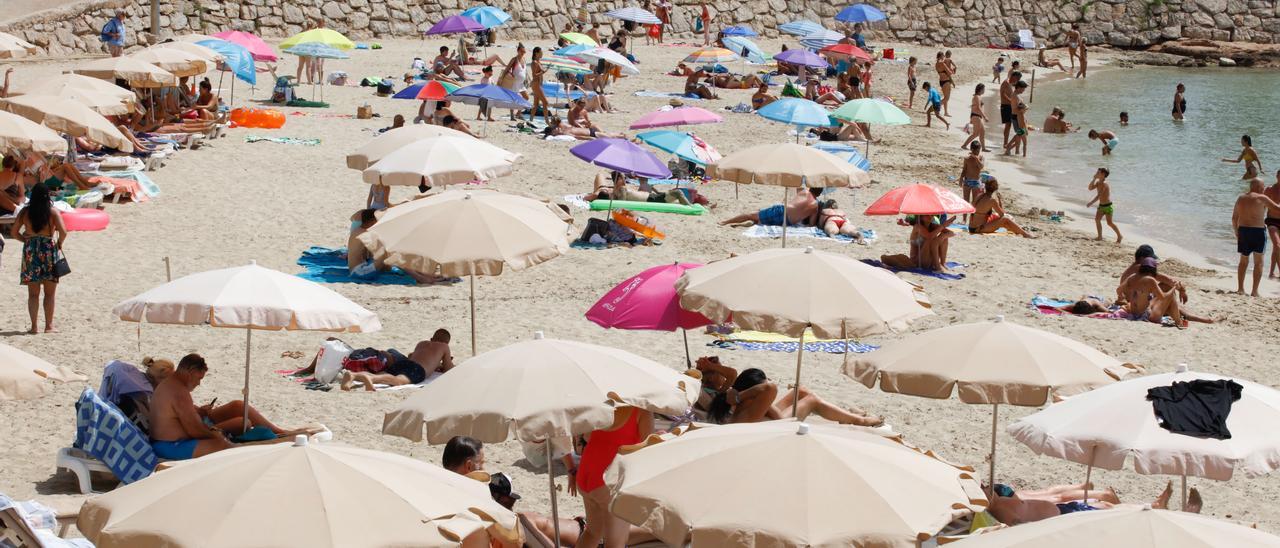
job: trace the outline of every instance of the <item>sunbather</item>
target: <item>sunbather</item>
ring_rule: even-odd
[[[680,190],[675,188],[665,191],[658,190],[649,185],[647,180],[643,179],[638,187],[633,189],[626,184],[625,178],[621,173],[614,171],[607,176],[602,172],[597,174],[593,184],[593,192],[584,196],[584,200],[588,202],[596,200],[619,200],[658,203],[676,203],[684,205],[691,205],[692,201]]]
[[[898,222],[913,227],[909,237],[909,254],[883,255],[879,258],[883,264],[892,268],[906,270],[917,268],[944,273],[949,239],[955,235],[948,227],[955,219],[954,215],[944,219],[928,215],[909,216],[905,221]]]
[[[828,86],[822,86],[816,78],[806,81],[805,98],[823,105],[837,106],[846,102],[846,97]]]
[[[674,70],[667,74],[673,76],[687,77],[694,72],[683,62],[679,62]]]
[[[575,84],[570,86],[570,90],[575,90],[582,93],[582,98],[578,100],[583,102],[587,112],[599,112],[614,113],[619,111],[610,104],[605,93],[589,92],[581,86]]]
[[[184,119],[216,120],[218,116],[219,100],[217,95],[213,93],[211,83],[208,78],[203,78],[199,85],[199,93],[195,100],[193,108],[182,115]]]
[[[822,141],[834,142],[839,141],[854,141],[867,142],[869,138],[862,124],[846,122],[842,121],[838,128],[812,128],[808,131]]]
[[[759,224],[769,226],[780,226],[787,222],[789,226],[802,225],[814,226],[817,220],[818,204],[816,199],[824,189],[818,188],[802,189],[797,189],[797,191],[787,204],[776,204],[758,211],[745,213],[720,221],[718,224],[734,226]]]
[[[465,73],[451,54],[448,46],[441,46],[438,55],[432,60],[432,70],[437,75],[453,75],[457,77],[459,81],[467,81]]]
[[[1080,500],[1085,494],[1085,488],[1092,485],[1060,486],[1037,492],[1015,491],[1007,485],[997,484],[987,510],[1004,525],[1014,526],[1076,512],[1113,508],[1122,503],[1112,488],[1102,491],[1087,490],[1091,500],[1086,501]],[[1155,509],[1167,509],[1172,493],[1172,482],[1168,482],[1163,492],[1149,505]],[[1198,490],[1192,487],[1185,512],[1200,513],[1203,502]]]
[[[818,225],[828,236],[846,235],[858,242],[863,242],[863,236],[860,229],[848,222],[847,215],[843,210],[839,209],[835,200],[827,200],[820,205]]]
[[[747,89],[756,88],[762,85],[763,81],[756,75],[748,75],[741,77],[737,75],[729,74],[716,74],[711,77],[711,82],[716,88],[731,89]]]
[[[750,423],[796,417],[800,421],[813,414],[837,423],[873,427],[883,424],[883,418],[868,415],[865,411],[855,409],[851,410],[842,409],[826,401],[804,388],[792,389],[779,396],[779,387],[774,383],[769,381],[764,372],[755,368],[746,369],[739,374],[727,372],[733,368],[720,365],[720,374],[727,378],[732,377],[731,387],[713,398],[707,410],[712,420],[717,423]],[[798,397],[799,401],[795,414],[791,413]]]
[[[0,163],[0,215],[10,215],[17,211],[26,201],[26,187],[23,176],[19,170],[19,163],[16,157],[7,154]]]
[[[1086,296],[1069,305],[1054,307],[1057,311],[1077,315],[1088,315],[1096,313],[1104,313],[1110,311],[1109,307],[1100,300]]]
[[[752,95],[751,104],[753,109],[758,110],[777,100],[777,97],[769,93],[768,83],[761,81],[756,92]]]
[[[366,391],[375,391],[375,384],[383,384],[397,386],[422,383],[435,372],[445,373],[454,367],[449,345],[451,334],[446,330],[442,328],[436,330],[430,340],[420,341],[410,355],[389,364],[387,368],[380,374],[342,372],[341,390],[350,391],[356,382],[362,383]]]
[[[453,115],[446,115],[441,121],[442,126],[461,132],[472,137],[480,138],[472,132],[469,124]]]
[[[599,127],[592,122],[588,114],[584,98],[579,98],[574,100],[568,114],[568,122],[571,126],[599,130]]]
[[[571,136],[578,140],[589,141],[598,138],[625,138],[625,135],[619,134],[611,134],[603,132],[590,128],[586,128],[574,127],[564,123],[558,116],[553,115],[546,118],[547,126],[543,132],[544,137],[551,136],[559,136],[566,135]]]
[[[968,229],[971,234],[986,234],[993,233],[1002,228],[1027,238],[1035,238],[1005,214],[1001,199],[998,193],[999,183],[993,176],[984,181],[984,193],[975,198],[973,203],[975,211],[970,217]]]
[[[691,73],[687,76],[684,88],[685,95],[694,96],[706,99],[717,99],[719,98],[708,84],[702,81],[708,75],[703,69],[699,69]]]
[[[1197,316],[1186,311],[1178,296],[1174,291],[1165,289],[1158,279],[1158,261],[1153,256],[1139,259],[1137,274],[1127,277],[1121,282],[1116,291],[1118,300],[1129,317],[1134,320],[1145,320],[1154,323],[1162,323],[1164,317],[1170,317],[1176,327],[1184,328],[1189,320],[1201,323],[1215,323],[1214,319]]]

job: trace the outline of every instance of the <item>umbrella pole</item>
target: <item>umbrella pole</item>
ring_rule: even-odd
[[[225,71],[220,71],[218,88],[220,94],[223,83],[223,80],[225,76]]]
[[[1097,447],[1096,445],[1091,448],[1089,461],[1087,466],[1083,500],[1088,505],[1089,486],[1091,479],[1091,473],[1096,452]]]
[[[687,329],[681,328],[682,334],[686,356],[686,369],[692,368],[692,367],[688,342],[687,337]]]
[[[1187,504],[1187,478],[1185,472],[1181,477],[1181,510],[1185,512]]]
[[[991,492],[990,496],[994,496],[994,478],[996,463],[997,421],[998,423],[998,403],[994,403],[992,413],[992,427],[991,448],[989,468],[989,488]]]
[[[471,329],[471,347],[472,355],[476,356],[476,327],[475,284],[475,274],[470,274],[470,307]]]
[[[797,359],[795,381],[795,385],[793,397],[793,418],[799,421],[798,412],[798,406],[801,382],[801,369],[804,350],[805,330],[809,329],[807,324],[799,337],[797,353]]]
[[[558,516],[558,504],[556,492],[552,443],[553,438],[549,435],[545,442],[548,473],[552,513],[552,522],[556,539],[555,543],[558,545],[560,536],[560,526]]]
[[[246,328],[246,349],[245,372],[242,405],[243,403],[243,432],[247,432],[249,428],[249,397],[250,393],[249,384],[249,376],[251,357],[251,342],[252,328]]]
[[[783,187],[784,193],[784,199],[781,201],[784,208],[784,213],[782,227],[782,248],[786,249],[787,237],[787,226],[789,222],[786,209],[787,203],[787,190],[785,186]]]

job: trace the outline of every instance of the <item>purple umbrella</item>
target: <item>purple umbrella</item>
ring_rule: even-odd
[[[630,175],[654,179],[666,179],[671,177],[671,171],[653,153],[625,139],[611,138],[599,138],[573,147],[570,151],[573,155],[589,163]]]
[[[465,33],[484,31],[485,27],[475,20],[465,16],[459,15],[453,15],[445,18],[432,26],[425,34],[430,35],[441,35]]]
[[[801,49],[790,49],[774,56],[775,61],[776,60],[794,65],[822,69],[826,69],[829,65],[825,59],[818,55],[809,51]]]

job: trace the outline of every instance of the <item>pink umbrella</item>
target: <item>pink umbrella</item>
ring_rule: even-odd
[[[629,129],[642,129],[675,126],[705,124],[722,122],[724,118],[714,113],[698,107],[679,107],[668,110],[661,110],[653,112],[644,116],[631,125]]]
[[[277,61],[278,59],[272,47],[256,35],[250,33],[239,31],[225,31],[212,36],[220,39],[237,44],[249,50],[255,61]]]
[[[702,315],[682,309],[674,287],[677,279],[687,270],[702,266],[700,263],[676,263],[652,267],[618,284],[590,308],[586,314],[587,319],[605,328],[633,330],[683,331],[686,353],[686,362],[690,363],[686,329],[707,326],[713,322]]]
[[[975,210],[973,206],[951,191],[936,185],[916,183],[891,190],[879,198],[868,207],[864,214],[869,215],[897,215],[901,214],[928,215],[973,213]]]

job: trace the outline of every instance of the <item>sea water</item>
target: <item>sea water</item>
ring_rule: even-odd
[[[1139,67],[1099,70],[1083,80],[1041,81],[1036,88],[1028,123],[1039,128],[1054,105],[1066,111],[1066,120],[1082,131],[1065,135],[1031,134],[1029,170],[1063,198],[1082,205],[1094,196],[1086,187],[1097,168],[1108,167],[1116,221],[1136,226],[1143,234],[1179,245],[1221,264],[1234,264],[1235,247],[1230,220],[1235,199],[1245,189],[1243,164],[1222,163],[1221,159],[1239,157],[1241,135],[1250,135],[1263,163],[1262,177],[1268,186],[1274,182],[1280,163],[1280,72],[1246,69],[1191,69]],[[1087,138],[1090,129],[1115,131],[1120,143],[1109,157],[1101,156],[1101,142]],[[1177,83],[1186,85],[1187,111],[1183,122],[1171,120],[1172,101]],[[1119,126],[1119,112],[1129,113],[1130,125]],[[1104,223],[1104,237],[1114,237]]]

